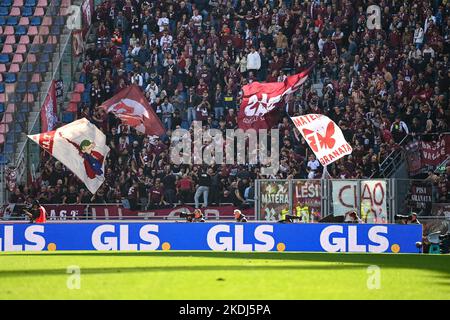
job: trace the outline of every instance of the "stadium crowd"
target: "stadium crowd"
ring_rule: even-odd
[[[95,195],[89,193],[67,169],[47,156],[42,163],[41,173],[34,186],[24,187],[11,195],[11,202],[25,201],[28,196],[37,198],[43,203],[112,203],[127,199],[131,208],[171,206],[181,202],[195,202],[198,207],[203,199],[200,195],[209,194],[209,204],[231,202],[238,206],[250,205],[254,194],[254,179],[260,177],[259,166],[226,165],[206,167],[171,164],[169,160],[170,134],[176,128],[192,128],[193,121],[201,121],[203,128],[236,129],[241,87],[254,81],[281,81],[315,63],[309,79],[297,92],[286,99],[280,118],[280,169],[275,178],[307,178],[322,177],[322,168],[287,116],[311,113],[326,114],[338,124],[353,148],[353,153],[331,165],[328,170],[333,178],[374,178],[380,176],[380,165],[408,134],[415,135],[448,131],[450,26],[449,3],[445,1],[378,1],[381,8],[381,29],[369,30],[366,9],[373,1],[353,0],[310,1],[288,0],[193,0],[189,1],[105,0],[96,9],[92,18],[95,42],[87,44],[80,81],[85,83],[89,97],[80,109],[78,117],[87,117],[105,133],[111,150],[106,167],[106,182]],[[167,130],[167,135],[160,137],[145,136],[122,124],[113,116],[105,112],[98,106],[130,83],[140,86]],[[437,177],[439,184],[449,188],[446,174]]]

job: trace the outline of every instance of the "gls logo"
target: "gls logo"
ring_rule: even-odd
[[[366,252],[379,253],[386,252],[389,246],[389,241],[385,236],[388,232],[387,226],[374,226],[369,229],[368,234],[368,240],[374,244],[364,245],[358,244],[357,226],[347,226],[348,235],[344,235],[344,226],[340,225],[333,225],[325,228],[320,235],[320,244],[323,249],[328,252]]]
[[[380,30],[381,28],[381,10],[379,6],[377,5],[371,5],[367,8],[366,12],[367,16],[367,21],[366,25],[369,30]]]
[[[216,225],[210,229],[207,235],[207,241],[209,248],[215,251],[269,251],[273,249],[275,244],[273,236],[273,225],[263,225],[257,226],[254,230],[254,240],[259,243],[249,244],[251,243],[244,243],[244,225],[234,225],[234,233],[231,232],[231,225]]]
[[[45,247],[46,242],[44,236],[44,225],[33,225],[26,228],[24,234],[25,242],[29,242],[26,244],[14,244],[14,226],[5,226],[4,229],[3,239],[0,237],[0,251],[42,251]]]

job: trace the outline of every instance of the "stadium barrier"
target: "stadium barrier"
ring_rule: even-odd
[[[181,250],[266,252],[271,251],[318,252],[359,252],[382,253],[417,253],[421,250],[416,247],[416,243],[422,241],[422,225],[403,225],[345,224],[324,224],[234,223],[94,223],[75,223],[34,224],[16,223],[0,224],[0,251],[44,251],[67,250],[128,251]]]
[[[145,220],[175,220],[180,219],[180,213],[193,213],[195,206],[191,203],[174,207],[161,208],[152,210],[143,210],[133,211],[125,207],[120,203],[111,203],[109,204],[42,204],[46,209],[49,221],[67,221],[90,220],[130,220],[134,219]],[[235,208],[231,203],[225,203],[220,206],[211,206],[202,209],[205,219],[212,220],[230,220],[234,219],[233,211]],[[13,221],[25,219],[20,210],[26,205],[20,204],[11,204],[0,208],[0,219]],[[255,220],[253,207],[247,209],[242,209],[243,214],[250,220]]]
[[[302,219],[307,222],[317,222],[329,216],[346,216],[347,212],[356,211],[364,223],[393,223],[395,214],[409,214],[415,211],[419,217],[447,216],[449,204],[436,202],[438,191],[431,181],[416,179],[364,179],[360,180],[338,179],[316,179],[264,180],[256,180],[255,187],[255,203],[256,216],[258,220],[275,221],[280,219],[280,213],[284,209],[294,212],[297,207],[307,206],[309,214]]]

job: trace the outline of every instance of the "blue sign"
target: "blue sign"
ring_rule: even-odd
[[[141,223],[128,222],[126,223],[59,223],[37,224],[0,224],[0,251],[86,250],[140,251],[163,250],[202,250],[225,251],[262,251],[333,252],[367,252],[380,253],[384,252],[417,253],[416,242],[422,240],[422,225],[364,224],[322,224],[230,223]]]

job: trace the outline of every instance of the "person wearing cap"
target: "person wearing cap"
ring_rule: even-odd
[[[46,223],[47,219],[47,213],[44,207],[39,204],[41,203],[37,200],[34,200],[30,211],[26,209],[24,209],[24,214],[29,217],[30,223],[35,223],[33,222],[40,223]]]
[[[410,218],[408,222],[408,224],[421,224],[420,222],[417,218],[417,213],[413,212],[412,211]]]
[[[241,210],[237,209],[234,210],[234,215],[236,222],[239,222],[243,223],[247,222],[247,219],[245,215],[243,214],[242,214]]]

